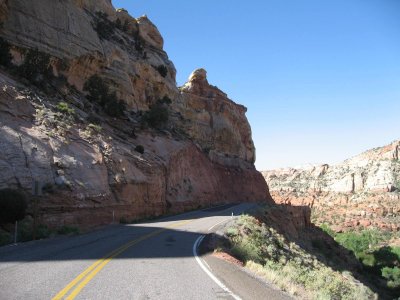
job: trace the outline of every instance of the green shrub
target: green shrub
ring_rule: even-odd
[[[333,237],[335,237],[336,233],[330,228],[328,224],[324,223],[325,224],[322,224],[319,226],[324,232]]]
[[[353,232],[349,232],[341,233],[336,235],[335,240],[340,244],[346,248],[354,252],[356,255],[367,250],[371,247],[376,246],[383,238],[379,231],[375,230],[364,230],[359,233]]]
[[[374,254],[362,252],[357,254],[358,259],[366,266],[373,267],[376,265],[376,260]]]
[[[226,235],[229,237],[233,237],[239,234],[238,229],[234,227],[229,227],[226,231]]]
[[[161,76],[165,78],[168,74],[168,68],[164,65],[158,65],[160,66],[156,66],[155,68],[159,73]]]
[[[397,256],[397,260],[400,261],[400,247],[396,247],[396,246],[394,247],[390,247],[391,249],[390,251]]]
[[[11,65],[12,57],[10,50],[11,46],[10,45],[7,41],[0,37],[0,65],[6,66],[7,67]]]
[[[373,252],[373,255],[376,261],[376,265],[381,266],[391,266],[400,265],[400,257],[398,251],[399,248],[397,247],[384,246]]]
[[[144,148],[142,145],[137,145],[134,150],[139,153],[144,154],[145,149]]]
[[[29,216],[28,216],[19,222],[18,223],[18,228],[17,241],[20,242],[24,242],[32,240],[33,236],[33,218]]]
[[[169,114],[168,109],[165,105],[160,103],[156,103],[155,105],[151,106],[150,110],[146,112],[142,118],[142,123],[147,124],[151,127],[157,129],[162,129],[167,123],[169,118]]]
[[[108,95],[107,101],[104,106],[104,110],[109,116],[114,117],[119,117],[123,116],[125,109],[126,109],[125,104],[123,101],[117,99],[116,94],[117,93],[113,92],[112,93]]]
[[[50,63],[50,55],[39,51],[38,49],[31,49],[27,50],[23,64],[18,67],[18,74],[23,77],[27,79],[31,82],[35,84],[42,84],[44,80],[49,79],[53,77],[52,69]]]
[[[0,246],[6,245],[12,242],[12,237],[10,233],[0,229]]]
[[[100,39],[110,40],[114,35],[116,25],[108,19],[108,15],[106,13],[100,12],[96,12],[96,17],[93,24],[94,28],[98,35]]]
[[[128,224],[129,222],[125,217],[121,217],[119,221],[121,225],[122,224]]]
[[[85,82],[83,90],[89,93],[87,97],[89,100],[99,104],[109,116],[114,117],[118,117],[122,116],[126,108],[124,102],[118,99],[115,92],[110,92],[108,87],[105,83],[103,79],[97,75],[93,75]]]
[[[70,226],[65,225],[57,230],[57,233],[61,235],[76,235],[80,233],[80,231],[78,227]]]
[[[52,230],[48,228],[48,226],[43,224],[39,224],[36,231],[36,237],[37,239],[41,239],[48,238],[51,234],[52,236],[53,232]]]
[[[400,268],[398,267],[391,268],[387,267],[384,267],[382,270],[382,276],[388,280],[388,287],[393,288],[400,288]]]
[[[103,106],[107,103],[107,99],[109,94],[109,90],[107,86],[101,77],[97,75],[92,75],[85,83],[83,89],[84,91],[88,92],[88,97],[87,95],[88,100],[95,102]]]
[[[75,110],[74,109],[69,107],[69,105],[65,102],[59,102],[56,107],[59,112],[69,115],[73,115],[75,114]]]
[[[90,124],[87,126],[90,130],[94,130],[93,131],[98,133],[101,132],[102,128],[100,125],[94,124],[90,123],[92,124]]]
[[[229,251],[235,256],[243,260],[247,266],[288,292],[298,296],[306,296],[303,298],[318,299],[373,299],[373,292],[367,287],[360,284],[349,274],[347,278],[338,272],[318,261],[317,257],[310,254],[294,243],[290,243],[280,234],[274,229],[261,222],[253,217],[247,216],[241,216],[233,229],[228,229],[231,234],[226,233],[230,243],[230,247]],[[320,247],[326,247],[319,240],[315,240],[315,246]]]
[[[9,189],[0,190],[0,223],[13,223],[16,221],[22,220],[25,216],[27,207],[27,202],[26,198],[24,194],[17,190]]]

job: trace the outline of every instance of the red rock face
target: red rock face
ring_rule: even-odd
[[[260,173],[253,169],[238,169],[226,167],[213,163],[200,151],[194,146],[189,144],[171,157],[169,164],[152,169],[153,175],[146,182],[138,183],[125,183],[111,185],[111,192],[108,196],[88,197],[80,200],[77,196],[71,197],[71,192],[62,192],[56,195],[46,195],[40,204],[41,222],[56,227],[62,225],[79,225],[85,227],[111,223],[114,217],[114,222],[125,221],[129,222],[148,217],[160,216],[167,213],[178,213],[194,209],[228,203],[253,202],[272,203],[265,181]]]
[[[129,221],[219,204],[249,201],[271,202],[266,182],[254,166],[255,152],[245,107],[230,100],[225,93],[208,83],[205,72],[196,71],[187,84],[179,90],[176,85],[175,68],[162,48],[163,40],[157,28],[145,17],[134,19],[122,10],[116,12],[109,1],[76,0],[60,1],[44,0],[38,1],[16,0],[0,3],[0,20],[4,20],[0,35],[12,45],[13,63],[24,64],[26,48],[35,48],[49,55],[54,74],[59,81],[66,80],[73,88],[61,84],[51,96],[20,82],[20,78],[11,79],[6,71],[0,71],[0,170],[0,188],[8,187],[21,189],[30,194],[35,181],[46,188],[38,203],[39,221],[50,226],[75,225],[86,227],[122,221]],[[127,110],[123,118],[109,118],[101,108],[88,101],[82,91],[86,80],[94,74],[99,75],[110,90],[126,104]],[[142,114],[161,99],[168,99],[172,102],[167,105],[169,120],[161,130],[142,126]],[[126,23],[125,29],[117,28],[110,38],[100,36],[94,25],[100,18],[105,22]],[[75,118],[70,118],[56,107],[62,101],[75,111]],[[91,124],[90,113],[99,118],[99,125]],[[138,153],[135,148],[142,145],[145,153]],[[99,18],[98,11],[108,14]]]

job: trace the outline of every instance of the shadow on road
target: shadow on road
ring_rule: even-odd
[[[229,220],[233,212],[237,215],[237,203],[222,206],[211,208],[153,220],[144,223],[111,225],[99,230],[77,236],[59,237],[0,247],[0,272],[2,263],[9,262],[63,261],[68,260],[96,260],[106,257],[115,250],[124,246],[129,246],[124,252],[113,259],[143,258],[188,257],[193,257],[192,245],[201,233],[206,233],[208,228],[218,222],[207,218],[216,217],[225,217]],[[197,220],[202,218],[201,223]]]

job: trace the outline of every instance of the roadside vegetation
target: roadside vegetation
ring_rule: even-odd
[[[38,224],[36,229],[35,238],[37,240],[49,238],[62,235],[76,235],[80,234],[79,228],[75,226],[68,226],[66,225],[56,229],[50,228],[43,224]],[[34,222],[32,216],[28,216],[19,222],[18,221],[17,241],[18,243],[32,241],[34,233]],[[14,242],[14,227],[10,224],[3,224],[0,230],[0,247]]]
[[[51,229],[43,224],[38,224],[36,227],[36,231],[34,234],[34,221],[32,216],[28,214],[28,204],[29,200],[24,193],[18,190],[8,188],[0,190],[0,246],[6,245],[12,243],[14,240],[14,236],[15,222],[18,222],[17,233],[17,242],[24,242],[32,240],[35,235],[37,240],[57,235],[66,235],[79,234],[79,230],[77,227],[69,226],[63,226],[57,229]]]
[[[330,229],[328,225],[324,224],[320,227],[335,239],[335,241],[347,249],[353,252],[357,259],[361,262],[366,273],[377,276],[386,281],[387,287],[395,292],[400,296],[400,247],[388,245],[388,241],[392,238],[392,234],[388,232],[376,230],[377,229],[363,230],[358,232],[352,231],[341,233],[336,233]]]
[[[370,288],[356,280],[350,272],[336,270],[321,261],[317,255],[306,250],[293,241],[289,241],[284,235],[253,216],[243,215],[233,227],[229,228],[226,232],[228,240],[224,247],[228,247],[225,250],[244,262],[246,266],[276,285],[293,295],[303,299],[376,299],[376,296]]]

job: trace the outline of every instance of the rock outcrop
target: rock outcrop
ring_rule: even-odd
[[[40,222],[52,226],[78,224],[84,226],[107,224],[114,220],[130,220],[230,202],[253,201],[266,201],[270,199],[267,186],[261,174],[254,167],[255,153],[250,126],[245,116],[246,108],[233,102],[221,91],[207,82],[206,71],[201,69],[194,72],[182,89],[176,86],[175,67],[163,50],[163,40],[157,28],[147,17],[133,18],[123,9],[115,10],[109,0],[66,0],[60,1],[44,0],[32,1],[24,0],[4,1],[0,2],[0,36],[11,45],[13,67],[0,69],[0,188],[11,187],[30,193],[36,181],[44,188],[38,207]],[[117,118],[108,117],[99,105],[87,99],[85,84],[92,75],[98,75],[116,97],[125,103],[124,116]],[[52,74],[50,79],[42,82],[45,87],[35,87],[14,70],[26,63],[27,55],[32,49],[49,56]],[[158,105],[169,112],[168,122],[161,128],[147,128],[142,121],[151,108]]]
[[[228,96],[216,87],[209,84],[207,80],[206,71],[203,69],[198,69],[191,74],[188,81],[184,86],[180,88],[181,96],[177,104],[176,109],[185,119],[190,121],[182,124],[182,129],[188,133],[208,154],[212,161],[227,165],[245,168],[250,167],[255,161],[255,148],[251,136],[251,129],[245,115],[247,109],[243,106],[235,103],[227,97]]]
[[[156,27],[145,16],[135,19],[129,16],[125,10],[114,10],[110,1],[76,0],[57,1],[43,0],[34,1],[24,0],[4,1],[0,4],[0,19],[2,23],[1,36],[12,44],[15,63],[21,64],[26,48],[35,48],[52,56],[52,63],[55,72],[66,77],[69,83],[82,92],[85,81],[94,74],[101,74],[110,84],[116,92],[118,96],[126,102],[130,108],[137,110],[145,110],[158,99],[167,95],[172,99],[178,95],[175,79],[176,70],[166,53],[162,50],[163,40]],[[158,66],[163,66],[168,70],[165,77],[161,76],[157,70]]]
[[[301,169],[289,168],[262,172],[269,186],[271,194],[276,202],[294,205],[309,206],[313,209],[312,218],[317,223],[330,223],[338,231],[356,227],[368,228],[373,227],[389,230],[400,231],[400,163],[398,154],[400,141],[395,141],[389,145],[367,151],[340,164],[332,166],[327,165],[313,166]]]

